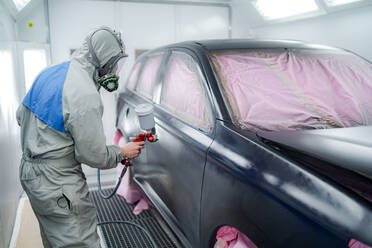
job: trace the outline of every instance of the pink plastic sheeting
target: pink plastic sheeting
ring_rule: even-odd
[[[114,138],[114,144],[117,145],[119,144],[120,140],[123,136],[122,132],[119,130],[117,130],[117,131]]]
[[[122,181],[116,193],[116,194],[121,196],[125,198],[126,202],[129,204],[136,204],[135,209],[134,207],[133,213],[137,215],[143,211],[149,209],[151,206],[150,202],[146,198],[138,187],[133,180],[130,169],[128,169],[122,180]],[[124,142],[122,138],[123,134],[119,131],[117,131],[114,140],[114,144],[122,146]],[[119,177],[123,168],[123,164],[118,164],[117,169],[117,178]],[[116,184],[119,180],[117,179]]]
[[[132,71],[129,77],[127,84],[127,88],[132,89],[134,89],[137,77],[142,64],[141,62],[137,62],[132,70]]]
[[[153,94],[153,87],[155,83],[157,73],[161,62],[162,56],[163,55],[155,55],[153,56],[148,58],[148,59],[144,65],[144,67],[142,70],[138,83],[136,90],[138,92],[142,95],[151,99]]]
[[[241,126],[254,131],[261,130],[271,131],[282,130],[292,130],[367,125],[372,123],[372,65],[355,55],[347,54],[317,54],[301,51],[276,52],[272,51],[254,51],[231,54],[216,54],[213,60],[225,92],[235,116]]]
[[[216,237],[217,241],[214,246],[214,248],[257,248],[257,246],[247,237],[236,229],[232,227],[228,226],[223,226],[218,230],[217,235]]]
[[[372,247],[364,244],[354,239],[351,239],[348,244],[348,247],[351,248],[372,248]]]
[[[189,122],[203,128],[209,128],[210,121],[209,118],[209,110],[208,105],[203,87],[202,88],[199,72],[192,58],[187,55],[181,54],[173,54],[168,62],[169,64],[167,70],[166,76],[163,83],[163,88],[161,100],[161,104],[171,111],[173,112],[183,119],[185,119]]]

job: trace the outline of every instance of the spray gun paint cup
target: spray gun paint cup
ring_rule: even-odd
[[[142,130],[151,131],[155,126],[154,116],[153,111],[153,106],[150,104],[139,104],[135,109],[136,114],[137,114],[140,125],[140,127]]]

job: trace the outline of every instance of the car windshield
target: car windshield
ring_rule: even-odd
[[[337,50],[291,49],[251,49],[245,50],[216,51],[211,54],[211,58],[219,83],[220,89],[234,121],[240,128],[256,131],[261,130],[270,131],[315,129],[371,125],[372,121],[372,65],[365,60],[353,54]]]

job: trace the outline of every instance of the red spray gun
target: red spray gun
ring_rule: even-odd
[[[151,143],[156,142],[158,139],[156,134],[154,117],[153,112],[153,106],[150,104],[139,104],[135,109],[135,111],[137,115],[139,121],[140,127],[142,130],[146,130],[146,132],[140,134],[136,137],[135,138],[131,138],[132,142],[136,142],[147,141]],[[130,161],[131,160],[125,159],[121,162],[126,167],[128,167],[132,165]],[[125,172],[124,173],[122,172],[124,176]]]
[[[155,128],[155,124],[153,112],[153,106],[150,104],[139,104],[135,109],[139,122],[141,130],[146,130],[146,132],[140,134],[135,138],[131,138],[132,141],[135,142],[147,141],[151,143],[158,141],[158,139]],[[116,192],[120,185],[121,181],[125,174],[127,170],[132,164],[132,163],[128,158],[124,158],[121,162],[124,166],[120,175],[118,179],[118,182],[114,189],[110,195],[104,195],[101,189],[100,176],[100,170],[99,168],[97,174],[98,188],[99,192],[103,198],[108,199],[112,197]]]
[[[154,131],[152,131],[149,133],[145,132],[140,134],[135,138],[131,138],[131,141],[134,142],[138,142],[147,141],[151,143],[158,141],[157,134],[156,136],[155,132],[155,128],[153,128]],[[126,167],[128,167],[132,165],[131,161],[127,158],[120,162]],[[122,172],[123,176],[125,173],[124,171],[124,173]]]

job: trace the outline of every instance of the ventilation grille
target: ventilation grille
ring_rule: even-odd
[[[175,248],[180,247],[176,242],[167,235],[158,219],[155,216],[152,211],[144,211],[138,215],[133,215],[133,207],[127,204],[124,198],[116,195],[110,199],[106,200],[100,197],[99,192],[95,191],[90,193],[90,196],[97,209],[98,222],[115,221],[129,221],[138,224],[144,228],[149,232],[159,248]],[[143,231],[134,226],[125,224],[108,224],[100,226],[107,248],[152,248],[150,240]],[[112,189],[102,190],[106,195],[112,192]]]

